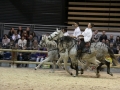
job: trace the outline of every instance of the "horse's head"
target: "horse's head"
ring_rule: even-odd
[[[48,37],[46,35],[42,35],[41,42],[40,40],[39,47],[45,47],[46,45],[46,41]]]
[[[63,37],[63,33],[62,30],[58,30],[58,29],[47,37],[49,38],[47,39],[52,40],[56,40],[62,37]]]

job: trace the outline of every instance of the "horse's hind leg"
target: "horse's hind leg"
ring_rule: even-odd
[[[101,67],[103,64],[104,63],[100,63],[98,67],[97,68],[97,74],[99,74]]]
[[[99,62],[96,58],[95,61],[91,62],[96,65],[95,68],[96,66],[96,71],[95,72],[98,79],[100,77],[100,73],[97,73],[97,68],[98,68],[100,64],[100,60]]]
[[[83,63],[78,60],[78,65],[80,65],[81,69],[80,70],[82,75],[84,72],[83,67]]]
[[[89,65],[90,65],[90,62],[85,62],[87,63],[83,66],[82,70],[87,70]]]
[[[112,77],[113,75],[110,71],[110,62],[105,61],[105,63],[107,66],[107,74],[111,75]]]
[[[76,76],[78,76],[78,65],[75,65],[76,71]]]

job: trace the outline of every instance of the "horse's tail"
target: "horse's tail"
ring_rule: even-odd
[[[108,46],[108,52],[109,54],[112,59],[113,65],[118,66],[116,65],[120,65],[114,54],[114,53]]]

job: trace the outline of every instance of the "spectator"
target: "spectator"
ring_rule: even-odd
[[[43,53],[36,53],[37,58],[36,61],[37,62],[39,62],[40,60],[40,62],[45,59],[46,56],[47,58],[47,54]],[[40,48],[41,51],[46,51],[46,48]]]
[[[15,47],[15,45],[14,40],[10,40],[10,48],[13,49],[11,48]]]
[[[107,38],[106,42],[105,42],[108,47],[110,46],[110,43],[108,39]]]
[[[36,37],[36,33],[34,32],[30,32],[30,36],[31,35],[34,37]]]
[[[30,28],[28,27],[27,26],[26,30],[28,37],[30,34]]]
[[[113,47],[113,43],[110,43],[110,49],[115,53],[113,54],[118,54],[118,52],[117,48]]]
[[[120,45],[120,37],[118,36],[117,35],[115,42],[114,43],[114,47],[116,47]]]
[[[109,43],[110,41],[110,43],[114,43],[116,41],[113,39],[113,35],[110,35]]]
[[[2,40],[2,46],[5,48],[9,48],[10,40],[6,34],[5,34]]]
[[[33,41],[32,49],[34,50],[38,50],[38,41],[36,40]]]
[[[32,44],[34,40],[32,35],[31,34],[28,38],[27,43],[27,47],[28,49],[32,49],[32,45],[34,44]]]
[[[18,40],[18,46],[21,48],[25,47],[27,45],[27,41],[24,37],[23,35],[22,38]]]
[[[92,36],[92,42],[99,42],[99,39],[98,30],[95,30]]]
[[[18,34],[17,33],[16,31],[15,31],[12,37],[12,41],[13,39],[15,43],[18,43],[18,40],[22,37]]]
[[[8,36],[11,40],[14,33],[14,28],[12,27],[8,33]]]
[[[37,56],[36,62],[41,62],[45,59],[44,58],[43,56]]]
[[[104,43],[105,45],[106,42],[104,38],[102,41],[102,43]]]
[[[38,42],[38,37],[37,37],[35,32],[31,32],[30,35],[32,35],[35,41],[36,39]]]
[[[101,43],[104,38],[105,42],[107,39],[107,35],[105,33],[107,32],[103,31],[102,34],[99,39]]]
[[[22,37],[23,35],[25,39],[28,40],[28,36],[27,31],[23,31]]]
[[[26,52],[22,53],[23,56],[24,57],[24,61],[29,61],[30,59],[31,52]],[[25,50],[28,50],[26,46],[21,49]],[[28,67],[28,64],[25,64],[25,67]]]
[[[21,37],[23,32],[23,31],[21,26],[19,26],[17,31],[17,35],[18,33]]]
[[[17,57],[18,62],[19,61],[23,61],[24,59],[24,55],[21,53],[19,53]],[[17,67],[23,66],[23,64],[17,64]]]

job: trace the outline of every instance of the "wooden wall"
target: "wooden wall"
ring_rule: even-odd
[[[88,26],[86,25],[90,22],[94,23],[95,27],[103,27],[99,29],[101,30],[114,31],[120,31],[120,0],[82,0],[76,1],[74,0],[74,2],[68,2],[68,20],[67,24],[69,25],[73,24],[74,21],[78,21],[81,27],[82,26]]]

